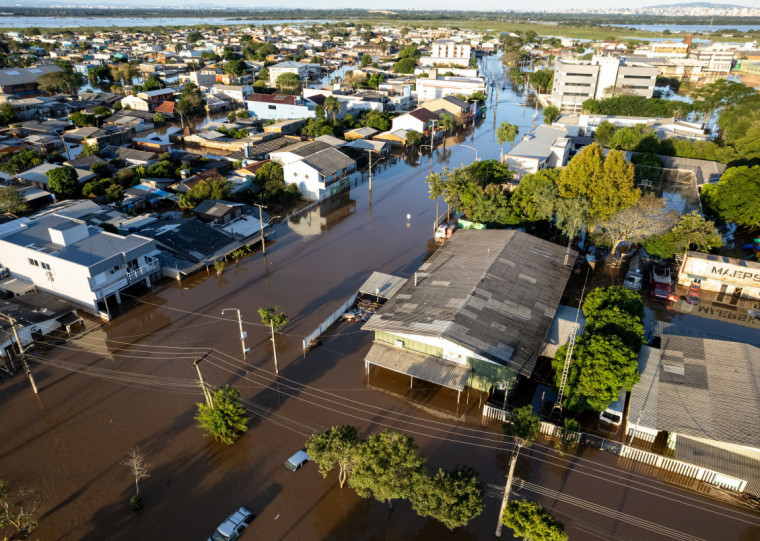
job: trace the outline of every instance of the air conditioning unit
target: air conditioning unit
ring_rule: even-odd
[[[404,341],[400,340],[396,340],[394,343],[395,346],[400,348],[404,348]]]

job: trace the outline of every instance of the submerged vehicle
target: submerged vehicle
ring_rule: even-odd
[[[631,260],[628,272],[626,274],[623,284],[625,288],[635,291],[639,291],[641,289],[643,282],[643,270],[641,260],[641,258],[638,253]]]

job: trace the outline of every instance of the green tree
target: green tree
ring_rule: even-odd
[[[0,171],[11,175],[15,175],[26,170],[44,163],[44,158],[42,154],[34,150],[23,150],[18,152],[5,161],[0,163]]]
[[[209,182],[199,182],[192,187],[187,193],[180,195],[179,206],[182,208],[193,208],[203,201],[209,199],[215,199],[224,200],[229,197],[230,189],[230,185],[228,179],[222,179]],[[174,177],[174,171],[171,172],[172,162],[162,161],[149,167],[145,175],[149,177],[170,178]],[[156,167],[160,167],[164,164],[168,164],[166,170],[153,169]]]
[[[333,96],[328,96],[324,102],[324,109],[325,113],[331,116],[333,121],[337,120],[336,119],[336,114],[340,112],[341,108],[341,104],[339,100]]]
[[[371,55],[365,53],[361,58],[360,63],[360,68],[364,68],[372,63],[372,59]]]
[[[760,227],[760,166],[747,167],[747,166],[727,168],[717,184],[706,184],[702,189],[701,193],[703,205],[709,213],[727,222],[731,222],[750,229]]]
[[[652,235],[662,234],[672,228],[675,222],[674,214],[665,212],[665,201],[652,195],[648,195],[641,198],[632,206],[619,211],[608,218],[598,223],[599,237],[612,246],[612,253],[616,254],[619,243],[626,241],[639,242]]]
[[[612,151],[605,157],[600,145],[592,143],[576,155],[562,172],[559,178],[558,187],[560,196],[567,198],[583,197],[589,201],[589,219],[594,222],[605,220],[620,210],[631,206],[636,203],[640,196],[640,191],[634,187],[634,166],[618,151]]]
[[[230,445],[234,443],[247,429],[248,418],[240,399],[240,392],[228,386],[216,389],[212,394],[212,405],[197,403],[198,410],[195,420],[199,422],[199,427],[205,431],[204,435],[212,437],[218,442]]]
[[[423,135],[413,130],[408,130],[406,137],[406,147],[415,147],[420,144],[421,144],[423,139]]]
[[[118,184],[112,184],[106,188],[105,193],[108,202],[121,204],[124,198],[123,188]]]
[[[306,451],[310,458],[318,467],[319,471],[325,478],[334,468],[338,467],[338,480],[340,488],[343,488],[345,481],[350,477],[357,465],[359,451],[365,441],[354,426],[343,425],[333,427],[324,433],[312,435],[306,442]]]
[[[516,538],[521,538],[527,541],[568,541],[568,536],[564,530],[564,525],[555,519],[541,506],[526,500],[510,502],[504,512],[501,519],[503,524],[513,530]]]
[[[567,454],[574,453],[578,445],[578,435],[579,425],[578,421],[572,418],[565,418],[557,441],[555,442],[554,447],[557,452],[561,457]]]
[[[519,446],[524,447],[529,447],[537,439],[540,432],[540,417],[533,412],[532,406],[528,405],[515,409],[510,413],[508,421],[504,426],[505,433],[515,439]]]
[[[441,469],[431,477],[424,476],[415,484],[411,493],[411,501],[413,509],[421,516],[430,516],[438,520],[450,529],[466,525],[482,512],[485,492],[477,472],[473,469],[465,466],[455,468],[452,472]]]
[[[522,179],[513,193],[511,201],[512,206],[524,222],[535,222],[539,220],[548,220],[553,218],[555,205],[553,201],[547,204],[547,198],[558,199],[556,184],[559,180],[560,170],[556,169],[544,169],[535,173],[526,175]]]
[[[36,516],[37,511],[43,500],[38,497],[38,492],[35,490],[24,488],[13,490],[8,481],[0,479],[0,528],[4,528],[11,525],[21,536],[25,537],[37,527],[38,523]]]
[[[418,454],[418,448],[413,439],[401,433],[393,431],[384,431],[370,437],[366,444],[360,448],[358,464],[348,483],[363,498],[373,497],[379,501],[387,501],[392,510],[392,500],[410,497],[413,489],[424,475],[424,470],[426,459]]]
[[[395,63],[393,67],[394,72],[404,74],[410,74],[414,72],[416,65],[416,60],[412,58],[403,58]]]
[[[552,124],[560,115],[560,111],[555,105],[549,105],[545,107],[542,110],[544,118],[544,123],[548,125]]]
[[[156,112],[153,117],[153,123],[159,125],[164,124],[166,121],[164,115],[160,112]]]
[[[705,219],[695,210],[690,213],[682,216],[670,232],[659,235],[649,236],[644,243],[644,247],[649,254],[664,259],[672,259],[677,254],[689,250],[695,250],[701,252],[706,252],[723,246],[723,241],[713,222]]]
[[[727,106],[736,105],[742,102],[742,100],[755,94],[755,90],[737,81],[729,81],[724,79],[720,79],[694,90],[691,95],[693,99],[693,104],[694,110],[703,114],[703,122],[707,123],[717,109]]]
[[[80,152],[79,157],[98,156],[100,152],[99,144],[95,143],[89,144],[83,144]]]
[[[276,373],[279,374],[276,351],[276,347],[275,332],[288,324],[288,318],[283,312],[278,312],[279,308],[276,306],[269,308],[259,308],[258,312],[262,322],[262,324],[270,326],[271,332],[271,339]]]
[[[629,391],[638,380],[637,355],[618,336],[608,335],[592,335],[588,333],[578,338],[573,350],[572,359],[566,382],[564,407],[572,411],[582,411],[588,409],[598,412],[604,411],[610,403],[618,398],[621,387]],[[567,344],[558,349],[552,362],[555,373],[555,385],[559,388],[567,350]]]
[[[234,76],[240,76],[246,73],[246,65],[244,61],[237,59],[233,59],[227,61],[224,66],[224,72]]]
[[[634,352],[638,353],[645,341],[645,337],[644,329],[641,318],[617,307],[613,307],[597,311],[587,317],[585,331],[591,335],[607,335],[619,337],[626,346]]]
[[[52,191],[59,195],[70,196],[74,195],[76,193],[78,186],[78,176],[74,168],[66,166],[62,166],[51,170],[47,173],[48,179],[48,185]]]
[[[443,147],[445,150],[446,140],[446,135],[454,131],[455,126],[453,117],[449,114],[445,113],[441,113],[439,116],[438,125],[444,132],[444,136]]]
[[[165,83],[159,78],[155,75],[150,75],[142,84],[143,91],[148,91],[159,90],[165,88]]]
[[[202,115],[204,111],[204,102],[199,87],[193,83],[187,83],[184,87],[176,106],[176,110],[180,115],[182,119]]]
[[[519,127],[504,120],[499,126],[497,130],[497,140],[499,145],[502,145],[506,143],[513,145],[515,140],[519,133]]]
[[[95,126],[97,123],[96,119],[94,115],[87,114],[80,112],[75,112],[69,115],[69,119],[74,122],[77,127],[90,126]]]
[[[202,34],[197,31],[193,31],[188,34],[186,38],[187,42],[194,44],[195,43],[203,39],[204,39]]]
[[[597,287],[587,294],[583,304],[583,311],[586,318],[592,318],[598,313],[607,309],[616,308],[635,316],[642,321],[644,317],[644,305],[640,295],[636,292],[627,289],[621,286]]]
[[[277,88],[279,92],[289,92],[300,93],[302,86],[300,77],[295,73],[283,73],[278,76],[275,82]]]
[[[16,188],[8,186],[10,187],[0,187],[0,212],[6,213],[19,214],[28,211],[28,205],[25,199],[21,196]]]
[[[38,86],[43,92],[50,93],[60,93],[75,94],[86,82],[84,76],[78,73],[58,72],[51,72],[40,76],[37,80]]]
[[[14,106],[9,102],[5,102],[0,105],[0,124],[7,125],[13,123],[17,118],[17,112]]]
[[[617,130],[616,126],[610,122],[605,120],[596,128],[594,136],[595,142],[604,147],[609,147],[611,141]]]

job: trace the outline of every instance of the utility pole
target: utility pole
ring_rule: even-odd
[[[70,153],[69,155],[69,150],[64,138],[63,133],[60,134],[60,135],[63,146],[67,156],[68,161],[69,160],[71,160]]]
[[[201,371],[199,365],[200,362],[205,359],[208,354],[208,352],[194,362],[194,367],[196,368],[198,375],[201,388],[202,388],[207,405],[213,409],[213,402],[212,397],[210,392],[207,388],[203,379]]]
[[[27,362],[22,344],[19,337],[16,327],[16,323],[15,319],[10,316],[2,316],[8,320],[11,325],[12,329],[16,342],[17,348],[23,364],[25,370],[27,374],[32,387],[35,394],[38,394],[38,390],[35,379]]]
[[[245,340],[248,334],[243,330],[241,313],[239,309],[233,308],[224,308],[221,313],[223,316],[226,311],[236,311],[239,325],[240,338],[242,347],[243,357],[243,361],[247,360],[246,359],[246,354],[249,350],[245,344]]]
[[[259,208],[260,220],[260,228],[261,242],[263,255],[266,255],[265,239],[263,227],[263,215],[262,210],[263,206],[259,204],[254,204]],[[242,330],[241,333],[242,335]]]
[[[273,349],[273,354],[276,374],[279,375],[278,365],[277,361],[276,348],[275,338],[274,321],[270,319],[270,325],[272,337],[271,337]]]
[[[369,190],[371,194],[372,188],[372,161],[371,157],[372,155],[373,149],[366,149],[369,155]]]
[[[502,517],[507,506],[516,464],[519,453],[523,443],[518,439],[518,447],[517,452],[513,454],[510,464],[509,472],[499,513],[497,526],[495,534],[496,537],[501,537],[502,529],[503,528]]]

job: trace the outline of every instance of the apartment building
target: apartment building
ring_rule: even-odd
[[[83,221],[59,214],[51,214],[35,219],[19,218],[0,226],[0,265],[8,269],[13,277],[34,285],[38,290],[69,301],[94,314],[110,318],[110,312],[115,303],[121,303],[120,291],[139,282],[150,285],[152,280],[162,272],[156,257],[159,253],[154,240],[133,234],[125,236],[109,233],[95,227],[90,227]]]
[[[473,55],[473,51],[470,43],[459,43],[452,40],[436,40],[431,46],[431,54],[420,58],[420,66],[432,66],[436,64],[442,64],[457,65],[467,67]]]
[[[552,102],[564,112],[580,112],[584,101],[591,98],[598,99],[625,94],[632,94],[649,98],[653,96],[658,70],[655,66],[640,62],[627,62],[625,57],[609,57],[595,56],[589,61],[566,59],[558,59],[555,64],[555,73],[552,91]]]
[[[702,63],[702,72],[715,75],[726,75],[732,70],[736,47],[728,44],[715,43],[703,48],[694,50],[692,56]]]

